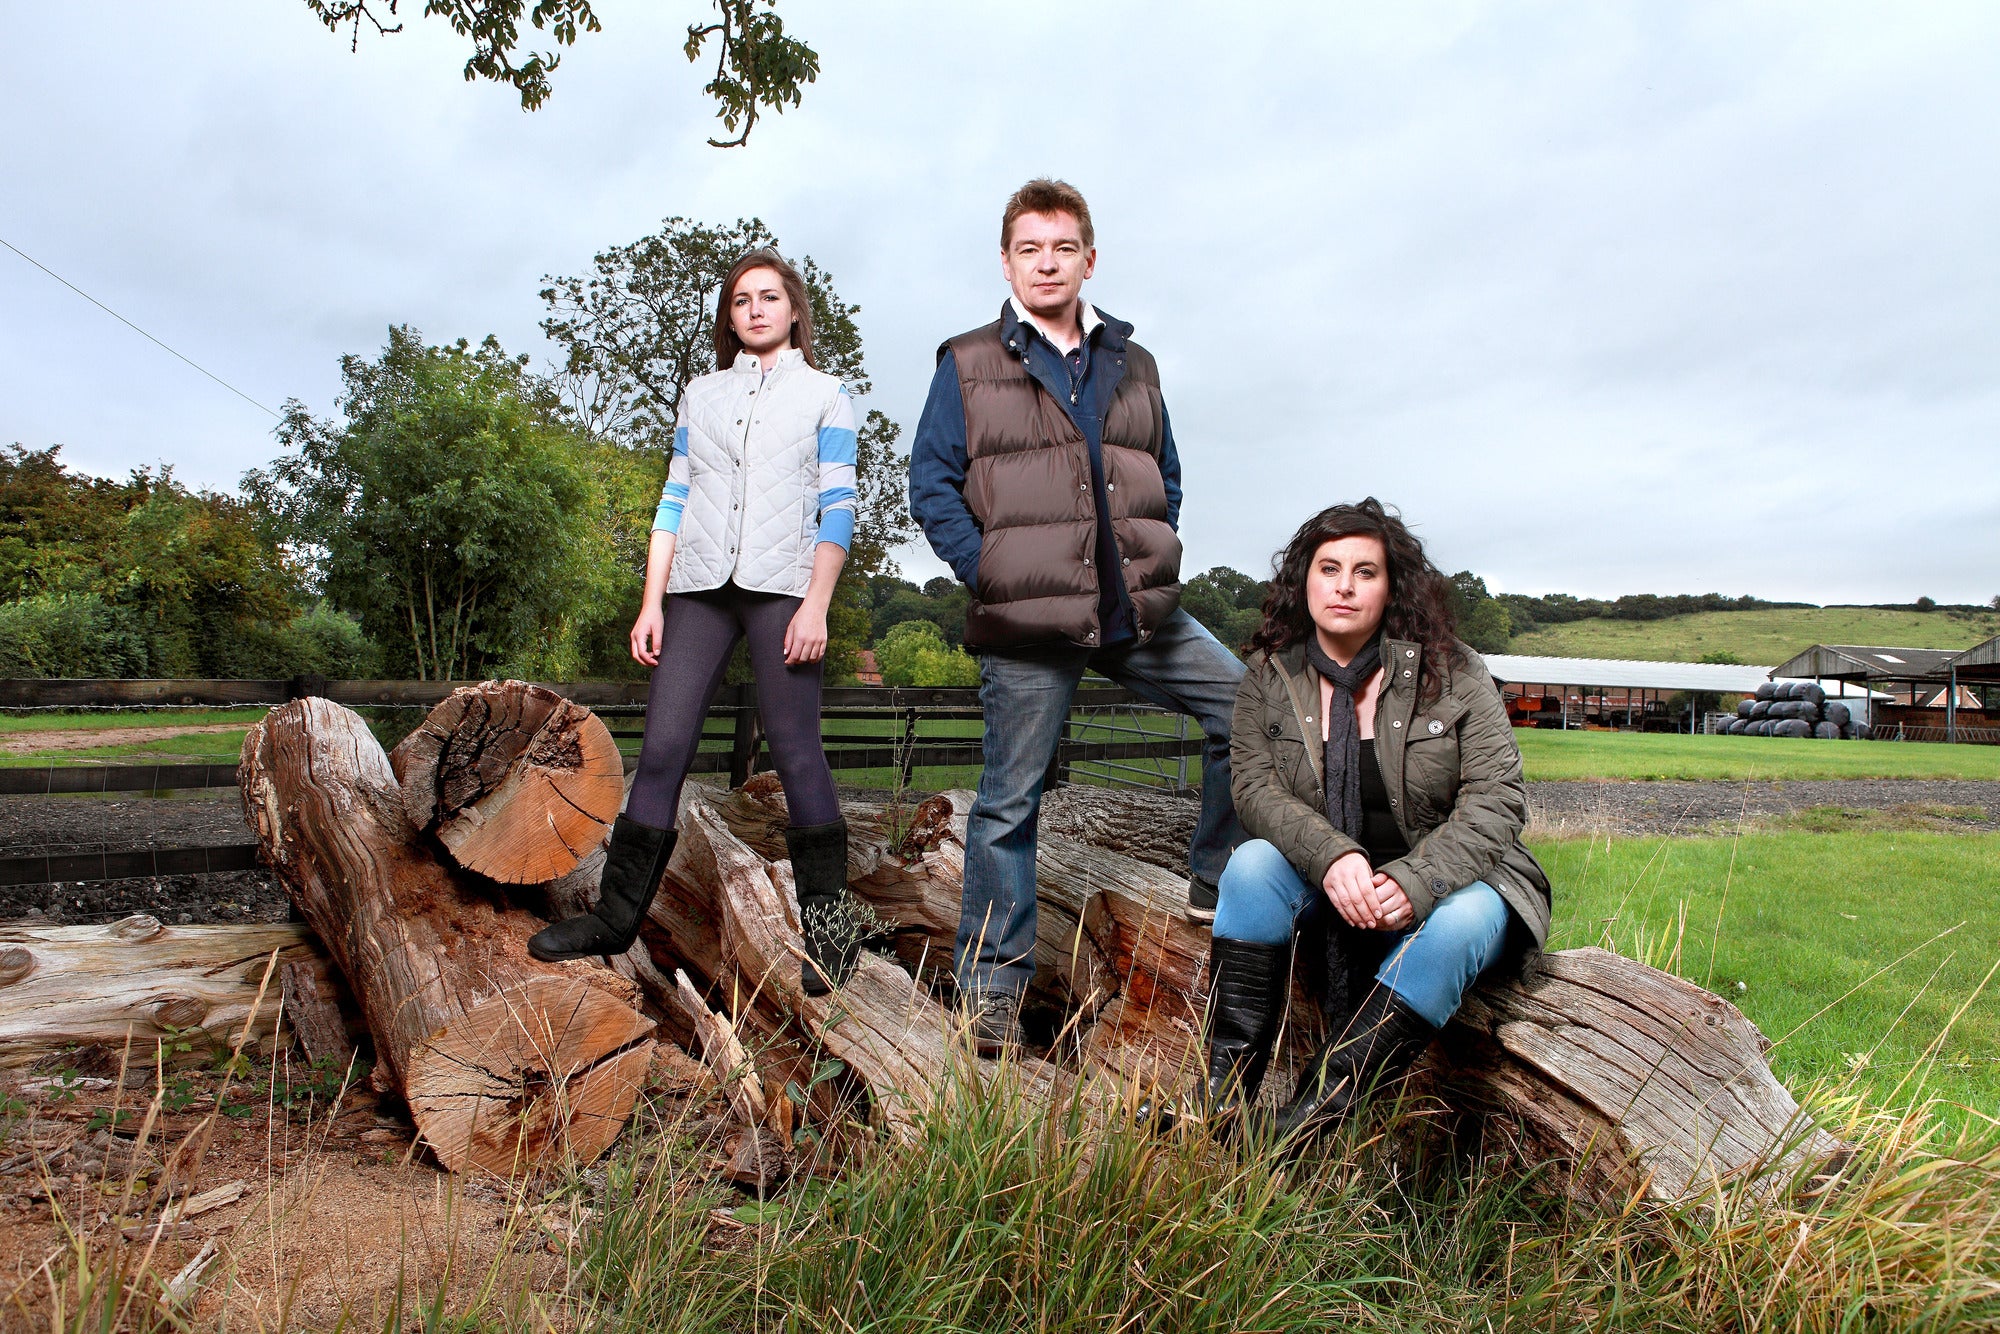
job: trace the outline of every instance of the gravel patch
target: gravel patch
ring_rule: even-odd
[[[184,847],[241,843],[254,837],[244,820],[240,797],[233,789],[214,789],[169,798],[0,796],[0,856]],[[171,924],[288,920],[291,905],[283,889],[270,873],[261,870],[112,881],[0,886],[0,919],[43,925],[72,925],[112,921],[142,911]]]
[[[1528,783],[1532,833],[1544,835],[1595,833],[1621,834],[1715,834],[1763,824],[1822,808],[1905,812],[1921,823],[1926,813],[1952,809],[1965,817],[1946,820],[1950,827],[1971,831],[2000,832],[2000,782],[1972,780],[1849,779],[1769,783],[1699,782],[1545,781]],[[1984,812],[1984,820],[1969,819],[1973,811]]]

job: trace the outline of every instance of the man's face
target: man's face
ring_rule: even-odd
[[[1066,212],[1052,214],[1024,213],[1016,218],[1008,245],[1003,254],[1003,271],[1015,296],[1030,313],[1046,319],[1062,320],[1074,317],[1083,283],[1094,271],[1095,249],[1083,246],[1079,219]]]

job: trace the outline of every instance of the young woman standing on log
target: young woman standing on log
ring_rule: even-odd
[[[760,249],[738,259],[721,288],[713,335],[718,370],[689,382],[680,400],[672,459],[650,544],[642,606],[630,635],[633,659],[654,669],[639,764],[625,811],[615,822],[595,912],[563,920],[531,938],[530,953],[547,961],[619,953],[630,947],[675,845],[678,798],[698,746],[703,721],[736,642],[747,638],[760,716],[788,802],[788,839],[806,947],[801,980],[808,994],[823,995],[846,980],[859,957],[859,932],[846,896],[846,830],[821,742],[819,710],[828,607],[855,525],[857,438],[852,400],[839,380],[814,366],[809,302],[802,278],[774,249]]]
[[[1499,693],[1477,657],[1455,638],[1447,584],[1403,521],[1371,498],[1322,510],[1297,530],[1280,560],[1233,716],[1232,755],[1234,801],[1251,840],[1235,849],[1221,879],[1213,943],[1208,1069],[1200,1110],[1210,1114],[1248,1103],[1262,1078],[1288,994],[1295,932],[1300,925],[1326,926],[1328,1039],[1302,1071],[1294,1097],[1261,1132],[1286,1140],[1337,1123],[1372,1083],[1401,1074],[1457,1009],[1466,987],[1505,956],[1544,944],[1551,911],[1548,879],[1519,839],[1528,815],[1521,760]]]

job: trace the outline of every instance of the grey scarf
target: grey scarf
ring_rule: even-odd
[[[1305,640],[1308,661],[1333,687],[1324,752],[1326,815],[1332,825],[1359,843],[1364,828],[1360,788],[1360,744],[1356,697],[1381,662],[1381,637],[1379,632],[1345,668],[1337,664],[1322,649],[1315,634]],[[1321,1004],[1337,1024],[1356,1011],[1373,982],[1373,975],[1391,944],[1387,933],[1353,928],[1335,914],[1328,914],[1324,947],[1325,989]]]
[[[1324,745],[1325,809],[1330,824],[1358,842],[1364,829],[1360,792],[1360,749],[1356,697],[1381,663],[1381,635],[1377,633],[1346,667],[1339,666],[1322,648],[1315,634],[1306,638],[1307,659],[1320,675],[1333,685],[1333,698],[1327,710],[1328,729]]]

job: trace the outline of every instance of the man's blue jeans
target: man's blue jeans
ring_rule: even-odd
[[[1399,935],[1375,977],[1433,1025],[1441,1028],[1457,1010],[1468,985],[1501,958],[1509,924],[1509,910],[1497,891],[1483,881],[1476,881],[1440,899],[1425,922]],[[1307,882],[1273,844],[1256,839],[1239,846],[1222,876],[1213,934],[1221,938],[1277,945],[1291,940],[1296,923],[1312,913],[1334,911],[1323,890]]]
[[[1045,775],[1071,709],[1073,695],[1086,670],[1092,668],[1147,701],[1193,717],[1203,730],[1202,813],[1189,849],[1193,873],[1213,883],[1220,877],[1241,831],[1230,793],[1229,734],[1235,699],[1245,666],[1189,614],[1177,609],[1144,646],[1093,650],[1066,644],[986,654],[981,657],[981,700],[984,712],[984,762],[976,800],[968,818],[962,908],[955,953],[956,976],[962,991],[1023,991],[1033,975],[1037,919],[1036,884],[1037,825]]]

